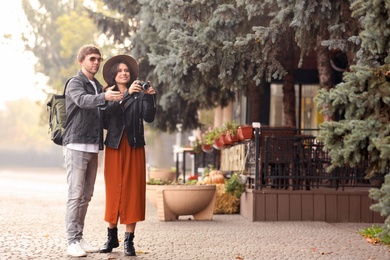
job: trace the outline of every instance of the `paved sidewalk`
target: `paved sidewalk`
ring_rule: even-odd
[[[380,260],[390,259],[389,247],[381,245],[373,245],[367,242],[357,232],[360,228],[369,227],[373,224],[349,223],[332,224],[323,222],[251,222],[239,215],[215,215],[213,221],[199,221],[189,220],[190,217],[180,217],[180,221],[162,222],[158,220],[156,210],[148,201],[147,205],[146,220],[138,224],[135,235],[135,246],[138,253],[138,257],[125,257],[122,244],[110,254],[91,253],[83,259],[139,259],[178,260],[209,259],[213,260],[294,259],[304,260],[325,259]],[[76,259],[66,255],[66,239],[64,225],[64,219],[66,195],[66,187],[65,169],[0,169],[0,259]],[[93,198],[87,215],[84,238],[92,244],[99,247],[105,242],[107,226],[103,219],[104,207],[104,188],[103,175],[100,168]],[[124,227],[122,224],[119,228],[119,236],[123,241]]]

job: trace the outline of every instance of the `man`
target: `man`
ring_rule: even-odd
[[[67,255],[79,257],[85,256],[90,252],[97,252],[100,250],[91,246],[83,239],[83,234],[84,222],[88,206],[93,194],[98,165],[98,154],[99,150],[103,150],[103,129],[101,117],[100,106],[104,106],[107,101],[120,101],[124,96],[118,91],[113,91],[111,86],[106,92],[102,92],[102,86],[94,76],[98,71],[102,60],[100,50],[96,47],[92,45],[86,45],[80,48],[77,59],[82,69],[69,82],[65,92],[67,119],[63,140],[64,152],[64,157],[67,170],[68,196],[66,207],[66,227],[68,244]]]

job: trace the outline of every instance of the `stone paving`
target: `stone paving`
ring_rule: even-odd
[[[390,259],[389,247],[382,245],[374,245],[369,243],[356,232],[360,229],[373,224],[351,223],[297,222],[250,222],[238,214],[230,215],[215,215],[212,221],[193,221],[190,216],[180,217],[179,221],[163,222],[158,220],[156,210],[148,201],[147,205],[146,220],[138,224],[135,235],[135,245],[138,257],[125,257],[122,244],[110,254],[92,253],[82,259],[174,259],[183,260],[212,259],[221,260],[284,259],[330,259],[381,260]],[[64,217],[67,185],[66,187],[65,169],[0,169],[0,259],[75,259],[66,255],[66,238],[64,226]],[[103,219],[104,207],[104,188],[103,175],[100,168],[94,194],[87,215],[84,238],[93,245],[100,247],[106,239],[106,224]],[[120,225],[118,231],[122,242],[124,234],[124,226]]]

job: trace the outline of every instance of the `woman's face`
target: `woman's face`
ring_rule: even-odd
[[[130,76],[131,78],[130,72],[126,64],[122,63],[120,63],[117,68],[117,73],[115,78],[115,82],[118,84],[127,84],[130,80]]]

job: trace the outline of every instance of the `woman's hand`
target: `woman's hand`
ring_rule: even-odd
[[[148,82],[150,86],[147,90],[143,91],[147,94],[156,94],[156,91],[153,87],[150,81],[148,81]]]
[[[143,90],[141,85],[139,84],[140,82],[139,80],[135,80],[131,85],[129,89],[129,94],[132,94],[136,92],[143,92],[147,94],[156,94],[156,92],[152,85],[150,81],[148,81],[148,82],[150,86],[147,90]]]

